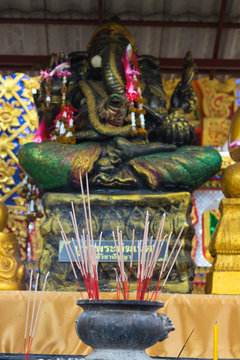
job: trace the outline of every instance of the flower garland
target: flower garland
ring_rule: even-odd
[[[62,94],[62,99],[65,104],[67,88],[66,86],[67,80],[67,76],[71,76],[71,72],[68,69],[71,67],[67,61],[56,66],[53,70],[49,71],[50,70],[41,70],[40,73],[43,79],[47,80],[46,81],[46,109],[50,111],[51,96],[51,92],[52,88],[51,81],[52,77],[56,76],[57,77],[62,77],[63,79]]]
[[[54,121],[54,126],[53,124],[54,129],[52,133],[51,140],[54,141],[67,144],[75,144],[76,142],[75,133],[75,129],[74,122],[75,124],[76,115],[73,113],[77,112],[77,110],[71,106],[68,106],[64,104],[61,109],[60,113],[57,116]]]
[[[127,82],[126,89],[126,96],[129,102],[129,111],[125,121],[132,124],[132,129],[131,136],[135,136],[139,134],[143,134],[143,135],[147,134],[147,130],[145,128],[145,116],[146,112],[143,107],[144,101],[141,90],[140,85],[140,74],[138,64],[137,56],[133,51],[131,45],[129,44],[126,49],[122,59],[125,72],[126,82]],[[133,64],[133,68],[131,68],[130,61],[131,58]]]
[[[42,198],[41,200],[42,195],[37,187],[27,175],[23,178],[22,188],[19,192],[19,194],[22,198],[26,199],[27,205],[28,203],[28,208],[26,220],[29,222],[33,222],[36,218],[41,218],[43,217],[42,208]]]
[[[61,90],[62,100],[61,109],[54,121],[54,125],[50,129],[54,129],[50,137],[51,141],[54,141],[67,144],[76,144],[75,131],[75,127],[74,125],[76,116],[73,113],[78,111],[70,106],[66,106],[67,86],[67,77],[71,75],[71,73],[69,70],[70,66],[68,62],[63,62],[50,71],[46,70],[42,70],[40,71],[42,78],[46,80],[46,110],[50,110],[51,96],[51,89],[52,87],[51,80],[54,76],[57,77],[62,77],[62,86]]]

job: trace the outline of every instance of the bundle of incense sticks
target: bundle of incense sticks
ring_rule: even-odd
[[[59,219],[58,220],[61,230],[61,235],[64,242],[71,265],[81,296],[83,297],[78,278],[75,268],[74,263],[75,263],[83,279],[84,283],[89,299],[99,299],[98,278],[98,272],[99,252],[101,244],[102,234],[100,234],[99,241],[99,249],[97,254],[96,249],[94,244],[92,224],[90,201],[88,177],[86,172],[87,208],[86,206],[86,202],[81,172],[79,174],[83,205],[84,214],[86,226],[86,234],[84,229],[81,235],[79,234],[75,211],[74,206],[72,201],[71,203],[72,207],[72,211],[70,211],[70,215],[72,222],[75,235],[76,243],[73,238],[69,241],[65,233],[62,225]],[[75,245],[72,247],[71,245]]]
[[[166,214],[163,214],[153,246],[153,237],[148,247],[149,219],[149,214],[147,211],[145,222],[143,239],[138,241],[137,284],[137,289],[136,300],[144,300],[147,292],[147,299],[156,301],[159,295],[161,294],[179,254],[183,243],[181,242],[170,266],[170,263],[179,241],[185,226],[184,224],[168,256],[168,251],[172,233],[163,237],[163,232]],[[75,264],[82,277],[89,299],[99,299],[98,278],[98,268],[100,245],[101,247],[102,232],[99,238],[99,245],[98,254],[94,244],[92,224],[89,189],[88,174],[86,173],[87,207],[81,172],[79,174],[84,214],[86,226],[86,231],[82,229],[82,235],[79,234],[77,221],[73,203],[71,201],[72,210],[70,214],[76,239],[68,239],[61,223],[59,219],[57,219],[60,225],[61,233],[71,265],[81,296],[83,297],[76,270]],[[127,276],[125,270],[123,247],[122,231],[117,228],[117,239],[114,232],[112,232],[116,253],[120,276],[115,268],[117,298],[120,298],[120,293],[124,299],[129,299],[129,294],[131,283],[131,277],[133,261],[133,252],[135,240],[135,230],[133,230],[131,249],[131,254],[129,278]],[[150,297],[151,284],[157,262],[163,248],[164,242],[166,245],[163,260],[157,284]],[[168,268],[168,264],[170,267],[159,290],[162,278]]]
[[[167,281],[179,254],[183,243],[181,242],[174,258],[162,284],[160,291],[159,290],[160,283],[163,275],[167,269],[168,266],[181,237],[185,224],[182,228],[175,242],[169,255],[168,256],[168,251],[172,233],[169,235],[165,235],[163,239],[162,237],[166,214],[164,214],[160,223],[154,245],[152,245],[153,239],[151,236],[149,247],[147,244],[149,228],[149,215],[147,211],[145,222],[144,232],[142,241],[138,241],[138,251],[137,274],[137,289],[136,300],[144,300],[148,290],[147,300],[149,297],[152,280],[155,268],[162,250],[164,242],[166,242],[164,256],[157,284],[155,289],[152,293],[150,299],[156,301],[158,297],[161,293]],[[124,268],[123,243],[122,240],[122,233],[117,227],[117,241],[113,231],[113,236],[117,257],[117,259],[120,275],[119,277],[116,271],[116,279],[117,297],[119,298],[121,291],[124,299],[129,299],[129,294],[131,282],[131,275],[133,259],[133,251],[135,231],[133,230],[131,255],[129,281],[127,278]],[[167,240],[164,239],[168,236]]]
[[[29,358],[30,353],[35,333],[37,323],[39,316],[40,311],[44,292],[49,274],[49,272],[47,273],[45,277],[38,307],[35,315],[36,301],[37,293],[38,289],[39,273],[37,270],[37,275],[36,277],[34,294],[33,303],[31,311],[33,312],[31,314],[30,329],[28,333],[29,324],[30,306],[32,289],[33,279],[33,270],[31,270],[29,285],[28,300],[25,326],[24,341],[23,360],[28,360]]]

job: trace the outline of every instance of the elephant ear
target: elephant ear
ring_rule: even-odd
[[[59,64],[67,63],[69,59],[67,54],[63,52],[59,52],[55,53],[52,53],[49,58],[49,62],[47,67],[49,71],[53,70],[56,66],[61,65]]]
[[[143,55],[138,57],[139,66],[141,75],[141,79],[143,79],[152,84],[157,85],[162,88],[162,80],[160,68],[160,64],[158,59],[152,56],[148,55]]]
[[[76,83],[77,82],[80,80],[88,78],[90,74],[90,64],[89,66],[88,58],[86,52],[81,51],[77,51],[69,54],[70,69],[71,69],[72,77]]]

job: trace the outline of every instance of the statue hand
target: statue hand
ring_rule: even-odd
[[[160,130],[160,134],[161,138],[165,143],[169,143],[177,145],[186,145],[192,143],[192,142],[194,138],[194,127],[190,124],[188,122],[183,114],[179,111],[175,111],[167,116],[165,119],[164,123],[161,127]]]
[[[178,83],[172,95],[170,103],[171,105],[170,111],[174,110],[175,109],[182,109],[185,113],[189,113],[192,111],[197,100],[196,96],[191,85],[194,75],[196,69],[196,65],[193,61],[192,56],[190,52],[188,52],[185,57],[184,62],[181,81]]]

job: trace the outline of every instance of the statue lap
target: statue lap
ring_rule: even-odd
[[[44,190],[43,203],[46,219],[41,228],[41,232],[44,239],[44,247],[40,263],[40,272],[42,277],[51,270],[51,278],[48,283],[49,290],[70,291],[77,291],[70,263],[60,263],[58,259],[60,232],[57,218],[60,219],[69,238],[73,237],[73,230],[69,214],[72,200],[74,204],[80,228],[84,227],[85,223],[79,186],[79,169],[82,174],[89,172],[91,192],[91,203],[94,238],[98,238],[100,231],[103,231],[103,239],[107,240],[112,239],[111,233],[119,226],[123,233],[123,238],[130,240],[133,227],[136,231],[136,239],[142,239],[145,216],[148,210],[150,217],[150,235],[156,236],[158,226],[163,212],[167,214],[164,230],[166,234],[173,232],[170,249],[182,226],[186,223],[183,236],[184,246],[177,263],[166,286],[166,291],[188,293],[192,291],[192,282],[194,271],[194,266],[191,256],[191,242],[194,232],[190,217],[192,205],[191,198],[191,192],[216,173],[221,165],[221,157],[216,150],[204,147],[184,146],[170,152],[157,153],[134,157],[128,159],[120,154],[121,166],[112,172],[98,166],[106,154],[106,148],[101,144],[93,142],[65,146],[62,144],[45,142],[40,144],[32,143],[24,145],[19,154],[20,163],[38,186]],[[104,263],[99,264],[99,289],[108,291],[113,288],[115,280],[114,263]],[[61,192],[51,192],[51,188],[60,188]],[[133,280],[132,291],[136,286],[134,280],[135,272],[133,272]],[[157,280],[157,272],[153,280],[153,287]]]

